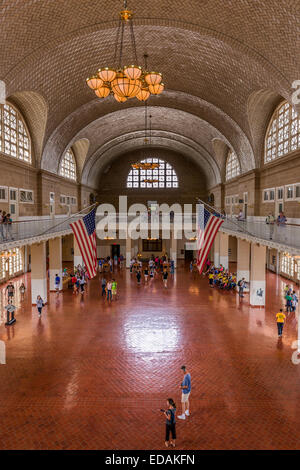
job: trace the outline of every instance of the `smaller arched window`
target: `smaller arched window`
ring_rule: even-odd
[[[229,150],[227,159],[226,164],[226,181],[227,181],[236,177],[240,175],[240,165],[236,153],[231,150]]]
[[[288,153],[297,150],[300,146],[300,119],[294,109],[288,102],[284,102],[276,109],[270,122],[266,136],[265,147],[264,162],[267,163]]]
[[[60,175],[66,178],[76,181],[76,163],[74,155],[71,149],[68,149],[65,153],[61,160],[59,172]]]
[[[141,165],[145,164],[148,165],[154,164],[157,167],[153,168],[136,168],[131,169],[128,175],[127,180],[127,188],[178,188],[178,178],[176,173],[172,166],[168,163],[163,160],[156,158],[148,158],[140,162]]]
[[[0,151],[9,156],[17,158],[25,162],[30,163],[32,162],[31,153],[31,144],[29,134],[24,121],[20,113],[12,106],[6,103],[6,104],[0,106]]]

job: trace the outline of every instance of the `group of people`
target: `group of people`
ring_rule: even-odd
[[[160,411],[164,413],[165,419],[165,447],[175,447],[176,443],[176,404],[172,398],[167,398],[167,410],[161,409]],[[182,414],[177,417],[181,420],[185,420],[190,415],[189,399],[191,391],[191,374],[187,370],[186,366],[184,364],[181,368],[183,375],[183,380],[180,386],[181,390],[181,396]]]
[[[6,211],[0,210],[0,235],[2,239],[2,241],[13,240],[12,229],[12,222],[11,215],[10,213],[6,213]]]
[[[101,290],[102,288],[101,296],[107,299],[107,301],[113,301],[117,300],[117,283],[115,279],[111,279],[107,280],[104,276],[102,276],[101,281]]]
[[[15,289],[14,285],[11,280],[6,287],[6,290],[8,303],[12,303],[15,293]],[[21,300],[24,300],[24,297],[26,289],[24,282],[22,282],[19,288],[20,296],[21,296]]]
[[[167,288],[168,277],[170,272],[170,275],[174,275],[175,269],[175,265],[174,260],[168,260],[167,256],[165,255],[160,258],[157,256],[152,255],[148,263],[143,267],[143,263],[135,258],[131,260],[130,265],[130,273],[136,272],[137,284],[140,285],[142,278],[142,273],[144,276],[144,280],[146,285],[148,283],[148,279],[152,280],[159,275],[161,275],[163,280],[164,287]]]
[[[284,288],[284,297],[286,301],[286,311],[289,312],[287,313],[296,311],[297,306],[298,302],[298,298],[296,294],[295,290],[293,290],[291,286],[287,285]]]
[[[109,256],[105,258],[100,258],[98,261],[98,269],[100,273],[105,272],[106,268],[112,273],[115,268],[116,270],[118,266],[122,269],[124,268],[125,264],[125,259],[123,255],[121,254],[120,256],[114,255],[112,259],[110,256]]]
[[[265,221],[266,223],[269,227],[269,236],[270,240],[272,240],[274,235],[275,227],[285,227],[287,223],[287,219],[283,212],[281,211],[276,220],[272,212],[269,212],[268,216],[267,216]]]
[[[71,280],[71,285],[73,290],[73,294],[78,294],[79,292],[83,295],[85,291],[85,287],[89,279],[89,277],[86,268],[81,266],[82,265],[79,265],[74,268],[74,274],[73,272],[70,276]]]
[[[218,267],[210,266],[206,274],[208,274],[209,284],[211,288],[217,287],[224,290],[233,290],[236,288],[237,284],[236,274],[229,272],[229,270],[224,268],[222,264]]]

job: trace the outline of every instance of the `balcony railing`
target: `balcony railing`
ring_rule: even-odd
[[[300,252],[300,226],[291,225],[287,224],[286,226],[268,225],[264,222],[252,221],[239,221],[233,218],[226,218],[222,226],[221,230],[229,232],[238,236],[244,235],[266,242],[271,245],[278,244],[289,249]],[[79,214],[72,217],[60,218],[50,218],[46,219],[38,218],[27,221],[13,222],[10,226],[0,225],[0,248],[6,244],[14,242],[19,242],[37,238],[42,237],[46,239],[56,233],[65,232],[71,233],[70,224],[79,219]],[[121,214],[117,214],[116,221],[118,226],[121,221],[127,220]],[[192,219],[193,223],[193,229],[196,230],[196,217],[193,215]],[[134,217],[127,217],[128,223]],[[160,215],[157,220],[161,223],[162,219]],[[169,218],[173,227],[173,217]],[[150,228],[150,219],[149,221],[149,230]],[[3,237],[2,234],[2,227],[3,229]]]

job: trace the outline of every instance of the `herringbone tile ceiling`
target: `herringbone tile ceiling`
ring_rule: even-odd
[[[167,91],[164,96],[151,98],[150,105],[164,107],[166,120],[178,109],[208,122],[238,154],[245,171],[253,168],[260,159],[252,139],[253,135],[248,116],[248,103],[251,96],[263,89],[274,92],[274,101],[266,103],[270,112],[280,97],[290,99],[292,82],[300,77],[299,19],[300,15],[299,2],[295,0],[200,0],[154,0],[150,2],[132,1],[127,4],[135,13],[135,26],[137,49],[140,62],[144,53],[148,53],[150,67],[162,71]],[[112,64],[118,13],[122,6],[122,1],[76,0],[46,2],[41,0],[3,0],[0,12],[0,76],[7,84],[8,98],[14,99],[15,93],[34,91],[44,97],[48,110],[45,129],[33,123],[31,131],[37,141],[44,141],[44,149],[37,145],[36,156],[42,167],[54,172],[64,149],[80,134],[94,121],[106,114],[117,111],[114,123],[120,135],[137,130],[140,126],[140,113],[129,113],[129,109],[138,105],[135,99],[122,106],[109,99],[99,102],[85,84],[85,78],[103,65]],[[195,125],[192,139],[205,145],[210,136],[201,125]],[[183,121],[179,133],[187,138],[187,127]],[[125,60],[130,58],[127,38],[125,38]],[[103,144],[95,139],[90,148]],[[164,122],[158,123],[157,128],[164,130]],[[37,111],[36,120],[41,123],[41,117]],[[105,143],[114,136],[107,135]],[[215,155],[211,146],[211,159]],[[47,158],[50,150],[52,162]],[[127,121],[130,114],[130,130]],[[92,156],[89,150],[87,160]],[[248,167],[244,161],[248,157]]]

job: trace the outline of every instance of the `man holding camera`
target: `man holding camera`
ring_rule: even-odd
[[[182,414],[177,417],[182,420],[186,419],[187,418],[185,417],[190,415],[189,408],[189,398],[191,390],[191,376],[189,372],[187,371],[186,366],[182,366],[181,369],[183,372],[183,381],[181,385],[182,395],[181,399],[182,407]]]

